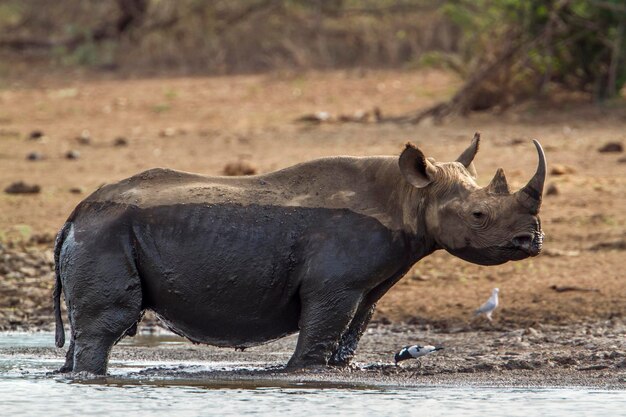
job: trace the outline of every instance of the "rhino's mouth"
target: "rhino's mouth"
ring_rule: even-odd
[[[512,238],[508,246],[513,249],[521,251],[528,255],[532,257],[537,256],[541,252],[543,244],[544,233],[541,231],[534,231],[531,233],[525,233],[519,234]]]
[[[475,263],[483,265],[496,265],[511,261],[521,260],[530,257],[537,256],[542,250],[544,234],[540,231],[535,231],[531,233],[522,233],[514,236],[511,240],[499,245],[479,248],[468,246],[462,248],[448,249],[449,252],[462,259]]]

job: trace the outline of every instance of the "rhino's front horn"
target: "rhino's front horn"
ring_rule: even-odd
[[[543,189],[547,171],[545,155],[543,150],[540,144],[537,140],[533,140],[537,150],[539,160],[536,172],[526,186],[516,192],[516,196],[519,202],[534,213],[538,212],[541,205]]]

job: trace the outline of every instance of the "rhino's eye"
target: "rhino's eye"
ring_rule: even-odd
[[[472,216],[476,219],[482,219],[484,217],[484,213],[483,213],[479,211],[474,211],[472,214]]]

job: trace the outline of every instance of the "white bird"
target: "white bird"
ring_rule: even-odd
[[[491,316],[493,312],[498,306],[498,296],[499,290],[498,288],[494,288],[489,299],[480,307],[475,311],[475,317],[481,314],[485,314],[486,318],[490,321],[493,321]]]
[[[414,358],[415,359],[428,355],[436,351],[444,349],[443,347],[437,347],[429,345],[425,346],[415,345],[410,346],[406,346],[396,353],[394,358],[396,366],[401,361]]]

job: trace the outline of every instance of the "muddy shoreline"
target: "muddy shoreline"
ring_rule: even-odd
[[[292,353],[296,340],[295,335],[265,345],[247,349],[243,352],[191,343],[173,336],[151,336],[147,327],[135,338],[126,338],[113,349],[111,360],[112,376],[85,381],[90,383],[180,385],[210,387],[253,387],[268,386],[293,387],[343,387],[370,388],[436,386],[507,387],[590,387],[608,389],[626,389],[626,322],[615,320],[568,326],[541,326],[523,329],[493,328],[486,330],[460,328],[444,332],[424,327],[405,325],[379,325],[370,327],[361,342],[354,365],[349,368],[329,368],[286,372],[283,367]],[[436,344],[445,346],[445,350],[424,358],[420,367],[416,361],[408,361],[397,367],[393,365],[393,352],[409,343]],[[6,347],[0,347],[1,356],[30,357],[62,361],[66,350],[49,347]],[[134,370],[122,376],[115,370],[133,363]]]

